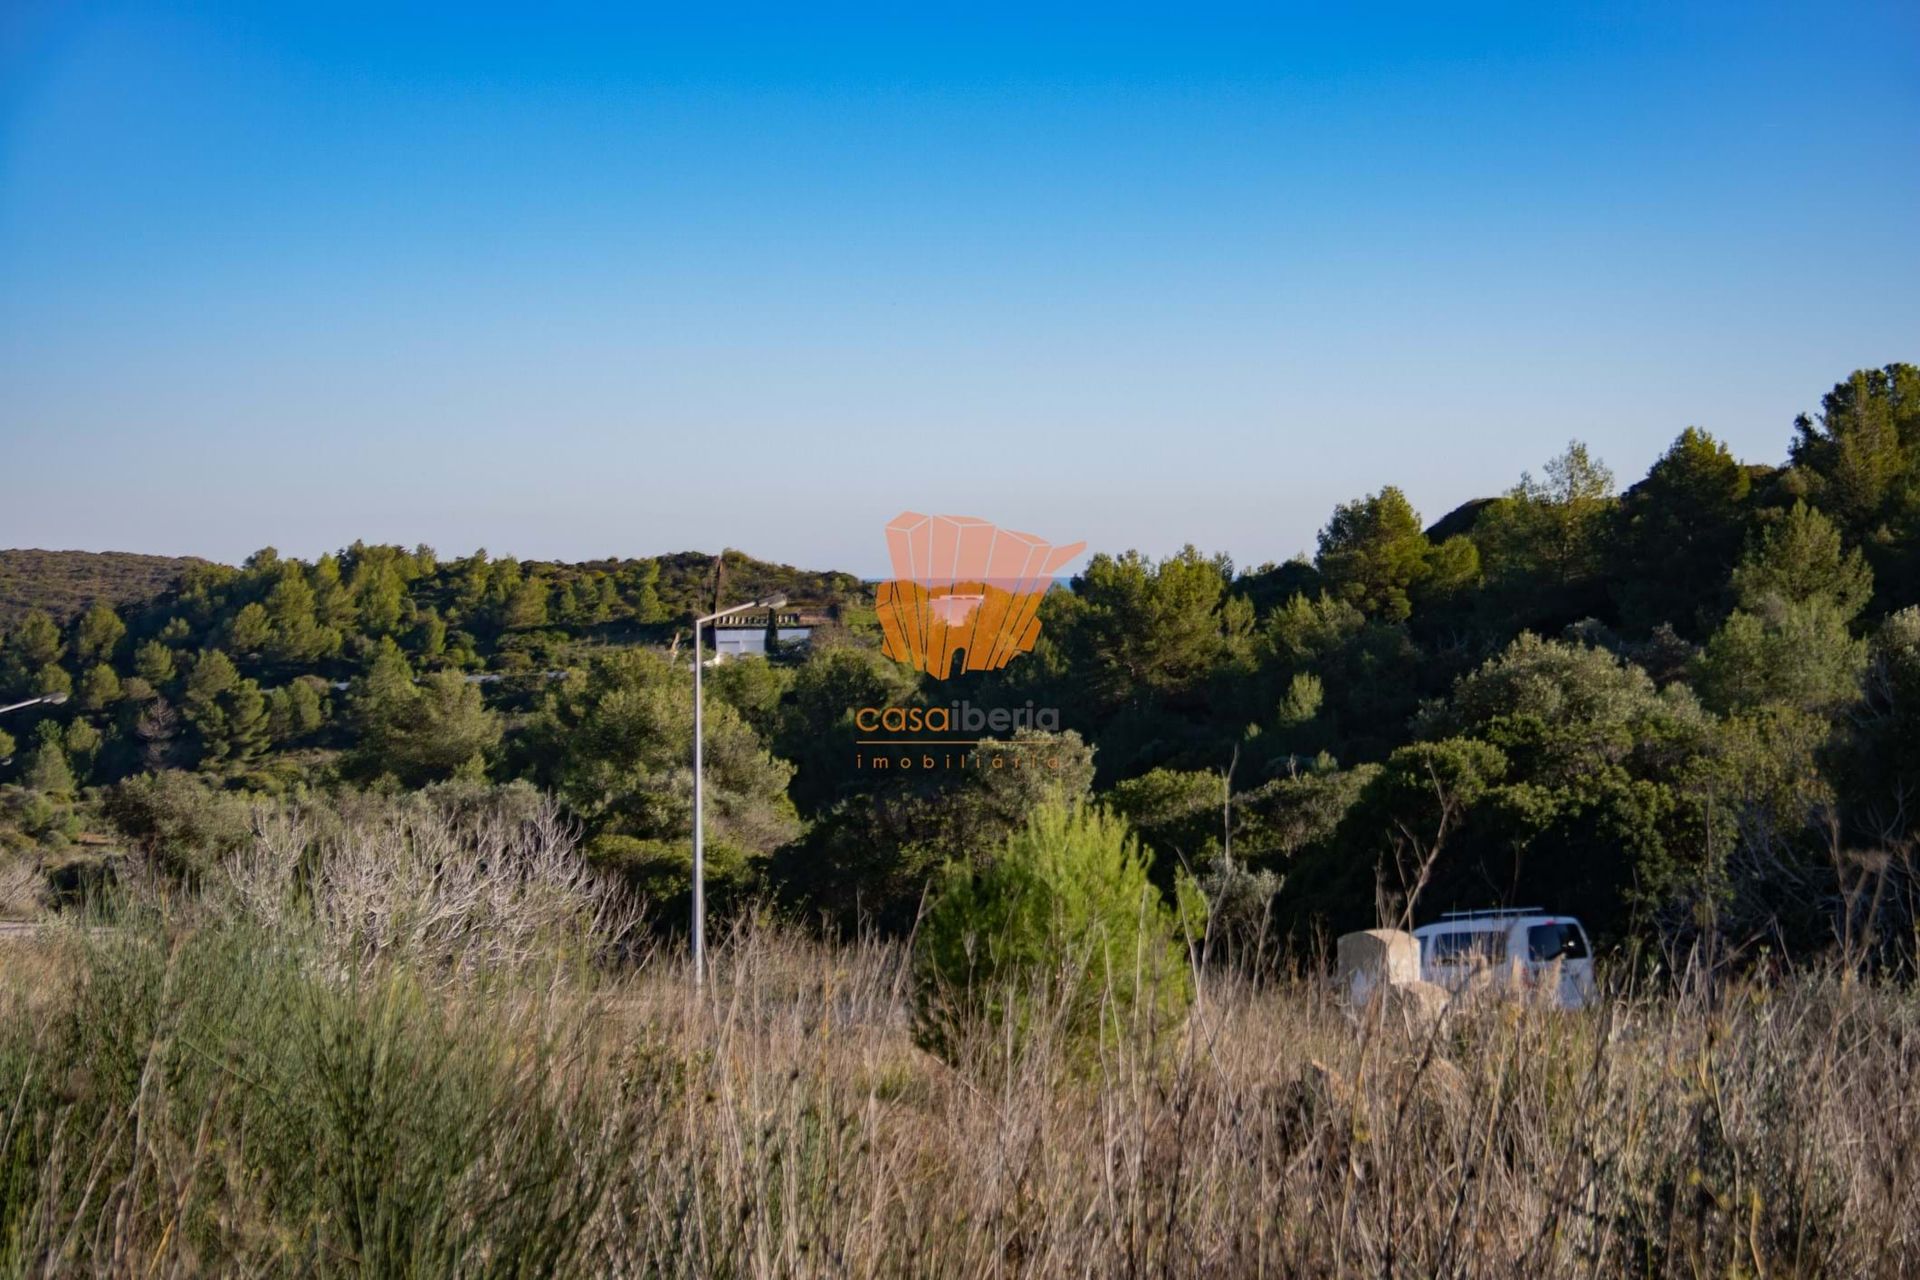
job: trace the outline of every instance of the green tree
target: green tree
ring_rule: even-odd
[[[801,812],[813,815],[848,793],[864,790],[868,781],[852,769],[858,738],[867,737],[854,724],[859,709],[905,705],[914,699],[915,685],[911,672],[874,650],[847,646],[813,651],[793,673],[790,690],[781,704],[779,726],[771,741],[775,753],[798,770],[791,792]]]
[[[1265,641],[1272,660],[1287,668],[1301,668],[1323,661],[1348,643],[1365,628],[1365,616],[1353,605],[1322,592],[1316,599],[1297,593],[1269,615],[1265,627]]]
[[[272,627],[269,613],[265,606],[257,602],[250,602],[241,608],[229,622],[227,641],[235,652],[247,655],[258,654],[265,650],[272,635]]]
[[[520,630],[542,627],[548,623],[549,585],[543,577],[527,577],[520,580],[502,603],[500,622],[503,629]]]
[[[1638,484],[1621,497],[1614,554],[1616,589],[1624,620],[1637,630],[1649,631],[1665,621],[1683,636],[1698,638],[1726,606],[1709,584],[1723,583],[1739,554],[1751,485],[1749,473],[1719,440],[1699,428],[1688,427]]]
[[[212,704],[222,695],[228,692],[238,683],[239,673],[229,657],[220,649],[203,650],[193,663],[186,681],[185,699],[189,706]]]
[[[85,779],[91,772],[103,741],[103,734],[86,718],[76,718],[67,724],[61,739],[61,746],[78,777]]]
[[[748,656],[725,662],[714,668],[704,678],[709,695],[733,706],[763,738],[770,741],[779,730],[782,711],[781,702],[793,680],[793,669],[773,664],[763,658]]]
[[[1719,879],[1729,845],[1709,835],[1699,774],[1716,752],[1716,723],[1682,684],[1658,689],[1644,670],[1603,649],[1523,634],[1499,655],[1457,681],[1449,697],[1424,709],[1413,728],[1423,742],[1474,741],[1498,750],[1507,766],[1478,796],[1464,795],[1465,817],[1449,831],[1422,903],[1428,910],[1524,900],[1580,913],[1604,933],[1625,928],[1630,904],[1659,909],[1681,891]],[[1362,804],[1344,825],[1343,838],[1378,853],[1401,829]],[[1433,839],[1432,813],[1424,822],[1406,822],[1403,835]],[[1416,759],[1409,787],[1426,765]]]
[[[1891,524],[1896,533],[1908,532],[1920,501],[1915,482],[1920,479],[1920,367],[1899,362],[1879,369],[1857,370],[1825,396],[1818,422],[1804,414],[1795,421],[1796,436],[1791,449],[1791,464],[1808,475],[1815,500],[1835,513],[1843,526],[1858,538],[1866,538],[1878,525]]]
[[[111,666],[101,663],[91,668],[82,679],[79,690],[79,701],[84,710],[98,712],[120,699],[122,691],[121,682]]]
[[[399,632],[406,617],[408,602],[405,583],[394,563],[389,548],[362,548],[355,557],[347,589],[353,601],[360,628],[369,635],[390,636]]]
[[[356,625],[357,613],[353,596],[343,583],[339,561],[334,555],[324,555],[315,563],[311,573],[311,588],[316,616],[321,625],[345,631]]]
[[[416,631],[416,643],[419,654],[425,660],[430,662],[445,656],[447,641],[447,624],[436,610],[429,608],[422,611]]]
[[[214,769],[243,766],[255,759],[269,742],[269,727],[265,699],[255,681],[241,678],[225,652],[215,649],[201,652],[188,674],[182,702],[183,715],[199,736],[201,768]]]
[[[70,798],[76,790],[76,780],[60,741],[59,727],[51,722],[43,722],[42,728],[54,731],[41,734],[38,744],[28,759],[24,779],[27,788],[46,796],[61,799]]]
[[[244,847],[252,837],[249,799],[235,792],[222,791],[192,774],[166,770],[130,778],[107,790],[103,810],[115,827],[160,867],[179,878],[198,878],[215,868],[222,859]]]
[[[1912,799],[1920,794],[1920,607],[1909,607],[1888,617],[1873,635],[1862,703],[1848,718],[1834,751],[1834,772],[1852,835],[1867,845],[1896,848],[1920,832],[1920,813]]]
[[[1092,750],[1076,733],[1021,730],[1001,745],[980,744],[963,767],[919,771],[855,772],[851,766],[855,747],[847,746],[845,758],[823,763],[858,781],[839,802],[817,816],[802,838],[775,850],[766,868],[773,883],[810,918],[823,918],[847,933],[872,929],[895,937],[912,931],[932,880],[946,862],[992,855],[1039,804],[1061,797],[1071,802],[1089,800],[1094,772]]]
[[[1614,508],[1612,473],[1577,440],[1547,465],[1544,481],[1524,472],[1518,485],[1479,513],[1472,530],[1489,584],[1504,607],[1525,625],[1571,621],[1600,607],[1594,592],[1603,581]]]
[[[338,632],[321,624],[317,612],[315,592],[297,563],[284,565],[278,579],[266,598],[265,609],[269,626],[265,652],[276,661],[295,664],[312,663],[336,653],[342,641]]]
[[[619,598],[625,602],[635,621],[643,624],[662,621],[667,615],[658,594],[659,564],[653,558],[626,562],[618,573],[616,586]]]
[[[41,669],[58,661],[65,649],[57,627],[45,612],[37,609],[29,609],[8,635],[7,648],[10,657],[23,669],[30,671]]]
[[[175,653],[171,648],[157,640],[150,640],[140,645],[135,654],[135,672],[155,688],[168,684],[173,680],[176,669]]]
[[[1296,673],[1291,678],[1276,713],[1276,723],[1284,730],[1299,730],[1311,723],[1319,714],[1324,701],[1324,685],[1320,678],[1310,673]]]
[[[1599,647],[1541,638],[1529,633],[1516,638],[1504,651],[1457,681],[1447,699],[1424,708],[1413,728],[1420,739],[1469,736],[1486,739],[1525,759],[1536,775],[1564,782],[1600,766],[1625,762],[1647,739],[1670,737],[1686,726],[1703,733],[1708,724],[1682,688],[1658,689],[1642,669]]]
[[[1716,710],[1733,711],[1773,706],[1825,714],[1835,713],[1855,699],[1866,660],[1866,642],[1850,635],[1846,616],[1829,602],[1816,599],[1793,604],[1770,598],[1755,611],[1735,611],[1709,641],[1699,659],[1697,680],[1704,700]]]
[[[1087,1066],[1100,1045],[1144,1035],[1149,1047],[1176,1026],[1192,994],[1184,924],[1151,883],[1137,842],[1122,819],[1079,805],[1055,803],[1038,808],[998,855],[987,861],[954,863],[922,925],[914,953],[916,1037],[923,1046],[957,1064],[966,1063],[970,1045],[1027,1044],[1057,1033],[1069,1064]]]
[[[1353,867],[1357,874],[1346,887],[1352,898],[1371,889],[1373,922],[1385,927],[1408,927],[1435,870],[1445,882],[1447,868],[1438,862],[1449,841],[1509,772],[1509,758],[1496,745],[1474,738],[1458,737],[1410,743],[1395,750],[1365,788],[1349,818],[1374,856]]]
[[[1338,505],[1329,523],[1320,531],[1315,565],[1335,596],[1370,614],[1394,622],[1410,616],[1413,591],[1430,573],[1431,547],[1421,527],[1419,516],[1400,489],[1389,485],[1376,494]]]
[[[1845,549],[1840,532],[1820,511],[1797,501],[1782,520],[1765,528],[1732,573],[1732,585],[1739,608],[1753,611],[1771,599],[1790,606],[1817,602],[1830,607],[1845,621],[1856,617],[1873,595],[1873,576],[1860,551]]]
[[[621,650],[597,659],[587,673],[560,682],[528,729],[526,744],[537,780],[552,787],[593,833],[678,842],[691,838],[692,676],[651,651]],[[705,709],[705,767],[708,841],[745,855],[764,853],[797,835],[798,821],[786,793],[793,766],[771,756],[746,721],[728,703],[712,700]]]
[[[1224,608],[1232,568],[1223,558],[1208,558],[1191,546],[1157,563],[1133,551],[1121,556],[1096,555],[1075,582],[1073,596],[1043,601],[1043,641],[1067,655],[1067,667],[1089,690],[1098,706],[1109,708],[1130,702],[1191,695],[1211,671],[1223,650],[1229,620]]]
[[[1404,739],[1404,723],[1415,709],[1428,658],[1414,644],[1405,624],[1370,621],[1354,606],[1324,594],[1315,599],[1296,594],[1268,617],[1261,636],[1267,680],[1260,702],[1281,707],[1297,692],[1305,699],[1309,685],[1295,686],[1294,680],[1310,678],[1320,681],[1321,701],[1310,723],[1281,723],[1282,734],[1269,736],[1272,752],[1281,758],[1302,750],[1325,748],[1362,757],[1380,756]],[[1294,703],[1290,712],[1298,714],[1305,704]]]
[[[1223,808],[1226,798],[1222,776],[1212,771],[1193,771],[1158,768],[1118,783],[1102,797],[1108,808],[1129,823],[1160,867],[1183,865],[1198,869],[1212,862],[1220,854],[1226,829]]]
[[[353,683],[348,704],[358,740],[351,764],[366,777],[390,774],[409,786],[450,777],[461,770],[478,771],[499,742],[502,730],[498,716],[485,707],[480,688],[455,671],[437,672],[418,684],[404,654],[389,636],[382,638],[367,672]]]
[[[83,664],[111,662],[126,632],[125,626],[111,606],[104,601],[96,601],[79,620],[75,627],[73,649],[76,659]]]
[[[1828,716],[1854,700],[1867,656],[1866,643],[1851,636],[1849,624],[1872,596],[1872,575],[1858,550],[1845,551],[1839,531],[1820,511],[1798,502],[1784,517],[1757,538],[1731,576],[1738,607],[1709,641],[1697,665],[1698,686],[1709,705],[1726,712],[1775,707]]]
[[[311,676],[303,676],[273,691],[268,696],[269,733],[274,742],[287,742],[310,736],[324,726],[327,716],[327,696],[325,683]]]
[[[1463,601],[1482,583],[1483,569],[1479,549],[1471,537],[1462,534],[1452,536],[1430,546],[1426,559],[1426,571],[1412,584],[1411,593],[1415,605],[1422,610],[1443,607]]]

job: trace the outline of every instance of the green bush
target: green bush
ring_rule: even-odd
[[[246,796],[209,785],[195,775],[169,770],[126,779],[106,793],[103,812],[118,831],[139,847],[165,872],[180,879],[195,879],[213,868],[223,857],[247,844],[252,834],[252,808]]]
[[[228,922],[172,934],[156,918],[129,911],[112,933],[77,941],[65,954],[79,971],[56,1015],[0,1019],[0,1274],[74,1274],[104,1269],[87,1252],[101,1240],[140,1240],[157,1273],[300,1274],[320,1277],[593,1274],[597,1212],[626,1159],[630,1132],[597,1080],[579,1078],[580,1025],[526,1005],[514,989],[432,988],[406,966],[329,976],[311,937]]]
[[[584,848],[585,859],[595,868],[615,874],[656,908],[676,911],[690,899],[692,883],[692,846],[690,841],[650,839],[604,833],[591,839]],[[745,888],[752,874],[746,854],[737,846],[724,841],[708,841],[704,848],[706,891],[710,898],[724,898]]]
[[[1149,1044],[1182,1016],[1192,993],[1188,953],[1176,915],[1150,881],[1140,847],[1124,820],[1085,804],[1043,803],[985,866],[950,864],[938,896],[923,920],[914,956],[916,1038],[923,1047],[957,1063],[968,1040],[984,1032],[993,1040],[1023,1045],[1050,1036],[1069,1058],[1085,1062],[1102,1046],[1124,1039]]]

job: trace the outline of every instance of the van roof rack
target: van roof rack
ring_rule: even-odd
[[[1520,906],[1516,907],[1444,912],[1439,915],[1442,920],[1449,920],[1483,918],[1535,914],[1545,914],[1544,908],[1537,906]]]

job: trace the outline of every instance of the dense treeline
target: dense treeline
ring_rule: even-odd
[[[810,917],[907,927],[935,867],[997,846],[1048,789],[1095,796],[1138,830],[1167,889],[1183,867],[1205,888],[1223,946],[1250,941],[1267,921],[1295,934],[1517,898],[1581,912],[1600,933],[1806,950],[1912,939],[1920,723],[1920,369],[1899,365],[1853,373],[1796,423],[1784,466],[1746,465],[1706,432],[1690,428],[1627,490],[1578,441],[1499,497],[1469,504],[1428,527],[1393,485],[1338,506],[1310,559],[1246,570],[1190,547],[1165,559],[1103,554],[1044,604],[1040,645],[1003,671],[926,683],[879,653],[864,590],[848,575],[800,575],[733,555],[557,566],[359,545],[308,565],[263,550],[238,569],[194,565],[171,591],[141,606],[96,606],[63,626],[36,612],[12,627],[0,652],[0,682],[10,694],[70,693],[64,706],[10,715],[6,797],[15,844],[53,848],[101,815],[191,870],[243,830],[235,808],[247,791],[522,778],[557,794],[599,860],[670,900],[687,884],[690,706],[684,624],[700,604],[782,590],[836,618],[805,650],[715,668],[708,722],[714,871],[723,888],[773,891]],[[856,769],[854,708],[954,701],[1058,709],[1061,732],[1025,753],[1057,768],[878,773]]]

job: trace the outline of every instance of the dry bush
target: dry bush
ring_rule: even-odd
[[[33,857],[17,854],[11,856],[0,852],[0,918],[20,920],[33,919],[41,913],[46,894],[46,875]]]
[[[538,956],[618,944],[632,932],[637,917],[632,903],[617,884],[589,866],[579,853],[577,834],[548,799],[519,814],[487,809],[464,812],[413,799],[346,812],[288,806],[257,810],[252,842],[224,861],[209,906],[217,914],[240,917],[272,930],[315,929],[327,953],[363,964],[404,959],[447,974],[523,967]]]

